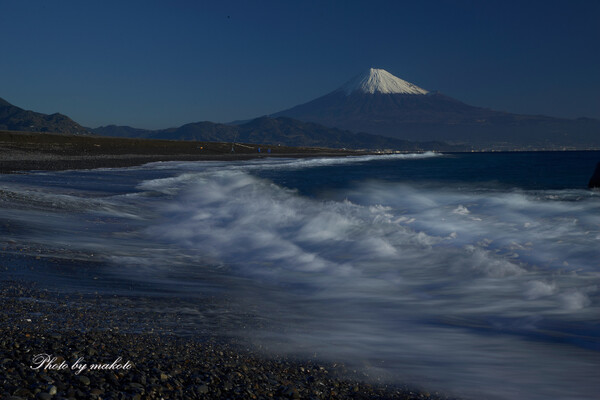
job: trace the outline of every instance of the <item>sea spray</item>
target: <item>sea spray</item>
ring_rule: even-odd
[[[227,300],[218,329],[275,351],[343,361],[393,382],[414,383],[464,396],[505,399],[590,398],[598,391],[599,346],[600,228],[600,196],[582,189],[529,189],[486,181],[482,184],[463,182],[433,180],[411,181],[409,173],[440,175],[439,162],[447,166],[464,159],[428,154],[420,158],[392,157],[385,161],[378,159],[264,160],[247,163],[163,163],[124,170],[5,178],[3,218],[10,223],[2,235],[14,241],[8,247],[29,254],[63,254],[70,259],[101,260],[101,273],[112,275],[126,282],[148,282],[157,292],[194,299],[207,293]],[[201,301],[192,302],[180,328],[202,330]],[[86,181],[105,182],[103,192],[94,191]],[[256,321],[239,330],[243,317]],[[64,266],[55,271],[57,277],[65,275]],[[377,174],[364,175],[375,164]],[[69,190],[60,187],[61,180],[69,182]]]

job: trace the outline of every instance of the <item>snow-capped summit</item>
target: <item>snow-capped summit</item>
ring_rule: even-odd
[[[334,91],[297,106],[275,113],[274,117],[286,117],[340,129],[386,136],[404,140],[427,141],[441,141],[457,143],[465,143],[487,149],[493,144],[507,145],[540,146],[544,149],[549,142],[554,146],[569,146],[573,143],[586,148],[597,147],[600,143],[600,120],[563,120],[540,116],[529,116],[512,114],[469,105],[436,91],[429,92],[380,69],[371,68]]]
[[[356,91],[372,94],[378,93],[389,94],[402,94],[423,95],[429,92],[411,83],[397,77],[382,69],[369,68],[370,69],[354,78],[346,83],[341,88],[346,94],[350,94]]]

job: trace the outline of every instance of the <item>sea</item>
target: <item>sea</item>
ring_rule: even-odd
[[[40,171],[0,176],[0,242],[4,267],[13,260],[16,267],[0,270],[0,278],[35,282],[39,289],[155,299],[154,314],[177,314],[173,332],[185,336],[216,334],[235,336],[253,348],[268,353],[342,362],[375,381],[411,385],[465,399],[598,399],[600,395],[600,191],[586,188],[600,156],[600,152],[583,152],[431,153],[295,159],[265,158],[240,162],[159,162],[131,168],[48,172]],[[220,318],[218,325],[205,313],[208,300]]]

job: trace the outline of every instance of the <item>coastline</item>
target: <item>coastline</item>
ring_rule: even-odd
[[[135,309],[136,302],[124,296],[104,296],[96,294],[59,293],[44,289],[37,289],[34,283],[2,280],[0,284],[0,324],[3,335],[0,341],[0,397],[7,399],[218,399],[224,398],[245,399],[374,399],[435,400],[448,399],[442,395],[416,391],[404,386],[391,386],[379,383],[356,371],[349,371],[343,364],[312,359],[294,359],[273,354],[263,354],[236,339],[215,333],[185,337],[173,334],[168,327],[152,323]]]
[[[290,312],[286,311],[283,319],[270,319],[268,314],[264,310],[270,310],[267,303],[257,303],[262,307],[239,307],[239,302],[245,299],[251,300],[256,297],[250,297],[242,295],[238,297],[236,290],[239,287],[230,281],[223,281],[222,288],[234,288],[234,290],[227,290],[227,296],[212,295],[212,289],[205,292],[201,291],[202,295],[197,304],[191,307],[186,306],[192,303],[187,300],[187,296],[191,296],[183,290],[174,290],[172,293],[180,294],[175,296],[165,296],[165,294],[171,293],[167,288],[161,285],[151,286],[144,280],[114,279],[117,275],[109,274],[111,275],[102,275],[102,265],[99,264],[100,258],[95,256],[103,254],[102,248],[109,250],[117,254],[132,256],[137,253],[124,248],[120,252],[120,240],[109,242],[101,241],[97,242],[97,248],[91,247],[89,252],[80,253],[68,251],[71,242],[75,248],[79,248],[76,244],[80,242],[85,243],[88,239],[92,243],[96,243],[95,238],[102,236],[103,229],[95,229],[93,225],[97,222],[95,218],[86,218],[81,220],[82,224],[73,225],[69,230],[70,234],[67,240],[58,240],[54,242],[59,246],[44,246],[36,247],[34,244],[36,241],[42,243],[46,240],[51,240],[56,231],[57,237],[60,237],[60,231],[62,226],[69,226],[69,218],[62,219],[63,211],[78,213],[80,207],[62,204],[62,196],[64,184],[68,187],[74,187],[75,191],[72,194],[69,190],[69,195],[73,194],[77,199],[81,199],[87,205],[82,209],[94,211],[96,202],[87,204],[87,195],[83,190],[91,190],[104,188],[105,182],[109,188],[113,173],[117,173],[120,171],[92,171],[81,173],[75,171],[65,174],[52,174],[36,173],[19,177],[18,175],[10,176],[5,176],[6,192],[9,194],[2,199],[6,201],[8,211],[3,215],[9,223],[5,223],[3,227],[5,235],[5,247],[3,253],[3,259],[0,259],[0,267],[4,266],[14,269],[14,274],[8,273],[3,275],[4,280],[16,279],[16,282],[8,282],[12,286],[24,285],[21,277],[26,276],[25,281],[35,282],[37,290],[32,294],[25,290],[20,293],[17,300],[21,301],[23,304],[12,305],[8,303],[3,303],[3,309],[7,309],[7,315],[16,310],[17,314],[13,313],[13,316],[17,315],[21,315],[25,320],[20,319],[6,320],[4,324],[7,338],[11,340],[25,340],[18,343],[19,348],[24,348],[29,350],[25,354],[16,353],[14,358],[11,353],[11,355],[0,357],[0,362],[6,358],[13,360],[20,360],[18,364],[13,363],[8,365],[7,368],[13,371],[5,373],[14,380],[19,380],[23,386],[16,388],[13,386],[11,390],[4,393],[2,397],[6,395],[14,395],[17,390],[26,386],[25,389],[30,390],[31,382],[27,381],[27,374],[22,373],[24,368],[28,372],[27,368],[31,362],[31,353],[48,342],[53,355],[62,356],[66,353],[71,364],[77,358],[72,355],[78,350],[73,350],[72,342],[79,346],[85,351],[88,347],[92,347],[92,356],[86,357],[86,361],[89,358],[91,362],[100,361],[112,362],[117,358],[122,356],[126,360],[135,360],[139,355],[151,360],[152,365],[144,365],[141,370],[136,370],[136,376],[130,379],[124,376],[120,377],[119,384],[114,384],[110,387],[110,382],[102,390],[106,392],[118,392],[118,395],[109,395],[108,398],[123,398],[120,393],[127,392],[129,397],[139,394],[142,398],[146,396],[145,390],[158,389],[147,384],[154,378],[153,384],[160,386],[164,379],[166,390],[171,390],[167,385],[175,388],[179,385],[184,384],[183,389],[190,388],[188,392],[184,392],[183,396],[188,396],[183,398],[202,398],[206,396],[213,396],[213,398],[228,397],[234,397],[239,395],[239,398],[246,398],[251,397],[246,390],[244,396],[234,392],[225,391],[225,386],[219,386],[224,382],[229,382],[228,387],[244,387],[248,380],[261,388],[265,385],[264,393],[266,393],[266,398],[285,398],[284,391],[293,397],[295,388],[300,398],[333,398],[331,392],[324,392],[322,387],[313,388],[315,387],[306,384],[307,379],[311,381],[315,377],[314,366],[318,366],[317,371],[321,371],[320,366],[330,372],[335,370],[331,361],[337,361],[344,360],[350,370],[354,369],[372,374],[378,367],[370,361],[382,359],[386,357],[373,356],[378,350],[365,352],[366,356],[353,357],[349,355],[353,353],[352,347],[353,343],[346,347],[348,353],[332,353],[323,348],[319,348],[322,338],[326,339],[327,332],[323,335],[318,335],[319,329],[317,325],[314,331],[308,330],[309,334],[314,334],[316,340],[313,340],[311,344],[300,347],[287,344],[288,337],[293,342],[293,335],[285,336],[288,326],[293,332],[294,322],[286,316],[289,314],[293,316],[295,312]],[[479,383],[469,379],[462,381],[453,377],[448,381],[451,383],[439,385],[435,383],[438,377],[444,377],[446,372],[442,370],[438,370],[429,375],[429,380],[421,380],[417,374],[415,379],[410,378],[411,370],[409,366],[407,371],[403,371],[400,379],[387,381],[393,384],[400,383],[412,383],[419,382],[422,388],[430,389],[434,386],[436,389],[443,388],[456,391],[453,393],[477,393],[475,388],[479,387]],[[179,165],[157,165],[156,170],[161,172],[155,173],[152,167],[148,170],[144,168],[139,169],[135,168],[128,171],[122,171],[124,176],[138,176],[138,173],[144,181],[150,178],[163,177],[171,176],[175,173],[179,174],[183,172],[213,168],[219,174],[223,173],[219,170],[224,167],[229,168],[229,163],[198,163],[193,165],[187,164]],[[244,377],[242,382],[231,381],[230,376],[243,369],[240,365],[234,364],[233,370],[217,372],[213,378],[213,361],[218,365],[223,365],[233,359],[240,360],[250,359],[255,360],[257,364],[253,364],[249,361],[243,361],[244,365],[249,363],[262,371],[282,370],[287,370],[279,374],[277,379],[271,378],[271,382],[264,382],[264,378],[240,372]],[[417,370],[421,364],[426,368],[431,368],[435,370],[438,363],[430,360],[437,360],[445,357],[449,363],[454,363],[458,367],[454,370],[461,370],[461,368],[468,368],[473,365],[478,365],[477,362],[471,363],[468,357],[464,359],[456,354],[446,354],[446,347],[444,343],[443,347],[438,348],[434,357],[429,359],[426,355],[427,352],[413,353],[413,359]],[[372,377],[361,377],[360,375],[355,379],[350,377],[343,371],[339,371],[334,378],[330,373],[324,378],[331,378],[333,381],[318,380],[325,385],[339,396],[336,397],[355,398],[359,396],[355,394],[354,389],[349,392],[340,390],[340,386],[344,387],[344,383],[339,382],[350,382],[352,389],[356,386],[361,387],[367,385],[365,382],[374,382]],[[173,364],[169,364],[168,368],[157,368],[158,363],[163,363],[170,360],[171,354],[187,354],[187,356],[177,358],[177,364],[185,365],[186,369],[189,366],[203,373],[203,377],[199,382],[191,381],[187,375],[177,372],[177,382],[167,379],[169,374],[165,372],[165,369],[172,369],[176,370],[181,369]],[[214,208],[207,207],[202,201],[204,197],[199,194],[204,193],[220,193],[216,187],[204,186],[204,190],[198,191],[198,196],[191,197],[194,201],[191,204],[190,210],[197,208],[208,212],[212,215],[216,215],[223,210],[227,211],[232,209],[227,206],[228,202],[220,203]],[[256,213],[256,208],[250,207],[245,207],[246,204],[260,204],[260,201],[252,201],[256,198],[264,200],[265,196],[254,197],[240,196],[227,196],[230,198],[241,199],[241,209],[246,210],[245,215],[264,215],[271,216],[274,214],[269,207],[260,208]],[[385,394],[376,394],[370,389],[364,396],[358,398],[395,398],[393,397],[402,398],[397,392],[405,393],[402,396],[414,396],[409,392],[399,389],[395,386],[386,387],[384,386],[374,386],[385,391]],[[226,224],[223,231],[225,239],[222,243],[224,257],[228,263],[227,256],[231,242],[228,238],[234,237],[239,224]],[[322,160],[316,159],[308,162],[300,160],[295,161],[291,160],[281,160],[282,163],[295,163],[299,161],[299,164],[320,165],[322,162],[336,164],[340,162],[345,165],[348,160],[353,165],[353,159],[347,160],[338,159],[336,160]],[[310,204],[306,207],[307,202],[301,201],[299,207],[298,204],[285,208],[302,216],[301,220],[311,219],[309,213],[304,213],[301,209],[314,210]],[[160,258],[156,265],[160,268],[184,255],[185,251],[168,252],[168,257]],[[92,395],[90,385],[96,382],[90,378],[90,384],[86,385],[83,383],[84,387],[80,388],[80,382],[76,378],[64,378],[68,384],[77,386],[87,396]],[[402,358],[413,350],[410,345],[406,347],[402,344],[396,344],[394,348],[390,348],[390,353],[396,353]],[[42,212],[34,215],[30,220],[21,218],[21,210],[25,211],[23,215],[28,215],[27,210],[27,200],[33,201],[33,208]],[[253,223],[247,225],[252,227],[244,238],[252,237],[255,232],[260,230],[255,227],[263,226],[265,219],[255,218]],[[463,210],[462,204],[469,204],[461,199],[452,201],[452,207],[448,208],[450,215],[458,215],[452,210]],[[38,386],[34,386],[33,389],[47,390],[46,394],[50,395],[51,390],[44,382],[39,381],[39,375],[34,378],[30,376],[30,380],[35,380]],[[31,197],[26,194],[20,197],[21,191],[18,184],[24,184],[26,190],[29,185],[28,182],[32,182],[34,191]],[[486,163],[477,162],[477,159],[486,158],[487,155],[480,156],[466,157],[461,156],[456,158],[475,158],[475,163],[465,164],[468,166],[476,165],[483,166],[485,171],[489,170]],[[104,357],[100,358],[96,349],[94,343],[99,343],[106,349],[112,350]],[[127,211],[128,201],[118,201],[113,204],[115,206],[114,211]],[[138,304],[138,309],[143,308],[147,310],[159,310],[151,314],[146,313],[142,314],[133,311],[128,307],[132,305]],[[278,300],[272,304],[286,303],[285,299],[289,298],[292,305],[293,298],[286,293],[283,298],[274,295],[271,299]],[[271,332],[283,334],[282,338],[277,342],[266,340]],[[197,393],[194,385],[198,384],[203,385],[207,382],[204,375],[208,376],[208,381],[213,386],[206,385],[206,388],[202,388],[203,393]],[[315,179],[303,171],[299,171],[296,175],[300,181],[304,181],[308,179]],[[251,265],[252,257],[239,258],[239,265],[243,267]],[[145,240],[139,241],[140,249],[145,249],[149,247],[146,243],[153,243],[150,237],[145,237]],[[214,231],[208,230],[201,239],[209,242],[211,237],[217,236]],[[290,258],[286,260],[284,265],[278,266],[285,269],[290,268],[294,265],[294,259]],[[337,332],[342,334],[338,338],[343,338],[346,332],[351,333],[358,330],[344,328],[343,323],[342,328]],[[209,353],[202,352],[206,349],[205,343],[211,343],[211,346],[218,346],[218,350],[214,350]],[[198,258],[195,262],[202,263],[208,251],[197,252]],[[317,351],[319,355],[331,354],[329,362],[319,359],[317,354],[312,351]],[[130,203],[135,205],[141,210],[146,209],[147,202],[136,202]],[[211,365],[203,364],[194,364],[190,359],[197,359],[195,358],[206,360]],[[442,165],[447,165],[446,161],[452,161],[455,157],[438,157]],[[300,382],[289,392],[289,384],[283,383],[291,380]],[[245,163],[238,163],[234,164],[231,169],[244,168],[249,167]],[[378,324],[366,323],[359,327],[359,333],[361,328],[370,329]],[[182,270],[181,276],[184,280],[193,276],[188,274],[188,270]],[[51,212],[50,218],[55,218],[58,223],[50,223],[50,220],[46,220],[46,212]],[[469,201],[476,201],[482,197],[470,193]],[[191,213],[184,213],[180,221],[189,221]],[[109,263],[119,271],[121,265],[120,261]],[[63,340],[51,337],[57,330],[59,335],[68,339]],[[144,299],[147,295],[157,301],[156,296],[160,296],[160,301],[149,302],[147,298],[144,302]],[[141,389],[138,385],[142,385],[143,393],[132,393],[133,388]],[[260,191],[268,195],[274,193],[269,188],[265,188]],[[93,296],[95,289],[106,294],[103,296]],[[427,342],[435,345],[445,341],[436,339]],[[315,226],[313,231],[316,232],[320,229],[326,230],[328,226],[320,225],[322,228]],[[168,395],[163,395],[164,398],[170,398],[178,395],[173,392],[169,392]],[[12,329],[13,326],[22,326],[25,330],[16,331]],[[161,372],[163,372],[167,378],[163,378],[152,368],[156,368]],[[100,180],[93,179],[87,182],[88,176],[99,176]],[[160,290],[155,295],[151,295],[149,291],[155,288]],[[479,211],[469,206],[470,210],[474,215],[478,215]],[[416,397],[426,398],[431,396],[425,393],[421,393]],[[493,393],[493,385],[486,386],[488,393]],[[168,348],[170,351],[166,354],[159,349],[162,347]],[[268,347],[276,347],[275,352],[266,352]],[[110,373],[108,376],[101,377],[105,382],[99,381],[102,384],[109,380]],[[401,195],[406,193],[402,191],[391,191],[388,193],[393,193]],[[53,378],[49,375],[55,381],[63,375],[56,373]],[[251,293],[255,294],[260,292],[253,291],[255,287],[262,287],[253,284]],[[516,158],[531,160],[526,155],[522,155]],[[86,337],[85,342],[79,342],[78,336]],[[293,354],[294,359],[282,356],[284,354]],[[546,394],[550,393],[551,389],[540,388],[540,392],[546,390]],[[52,281],[53,278],[58,280],[59,284],[53,286]],[[118,190],[114,193],[129,193],[131,190],[122,191]],[[218,304],[213,300],[216,298],[225,301]],[[522,169],[518,167],[521,163],[515,162],[517,172]],[[15,258],[25,259],[25,262],[18,263]],[[418,162],[410,162],[418,167],[423,163]],[[105,205],[112,203],[112,201],[96,203]],[[195,240],[194,243],[199,246],[204,242]],[[307,377],[304,372],[310,370],[312,374]],[[83,290],[83,295],[76,294],[67,296],[68,293],[81,293]],[[283,174],[284,179],[295,175]],[[176,326],[174,327],[173,323],[179,323],[179,327],[183,328],[183,331]],[[306,352],[299,356],[295,351],[303,351]],[[124,158],[128,157],[126,153],[118,155]],[[104,225],[104,221],[98,220],[98,225]],[[129,349],[134,348],[134,355],[130,354]],[[9,193],[16,193],[17,197],[11,197]],[[331,342],[333,348],[340,343]],[[529,398],[542,398],[539,394]],[[330,208],[324,207],[317,210],[330,210]],[[278,325],[277,321],[285,321],[286,323]],[[518,390],[511,387],[506,391],[513,391]],[[280,202],[276,205],[286,205],[286,202]],[[444,263],[448,258],[444,257],[440,262]],[[547,213],[542,215],[548,215],[552,218],[553,213]],[[309,313],[308,315],[318,315],[318,312]],[[535,160],[533,160],[526,165],[535,164]],[[155,196],[148,199],[149,201],[156,200]],[[504,215],[501,208],[497,214]],[[123,267],[126,268],[128,262],[123,262]],[[140,348],[136,343],[145,343]],[[154,277],[161,276],[150,273],[149,275]],[[171,344],[171,340],[176,340],[177,344]],[[251,188],[256,186],[256,182],[253,181]],[[426,191],[425,194],[431,195],[432,191]],[[165,230],[173,229],[171,226],[167,226]],[[498,388],[498,392],[504,391],[504,388]],[[266,347],[261,347],[255,344],[260,343]],[[254,389],[252,393],[260,397]],[[508,207],[507,210],[514,210],[514,207]],[[272,230],[269,232],[278,233],[278,230]],[[572,154],[570,158],[580,157]],[[49,186],[43,182],[48,179]],[[261,372],[263,375],[268,376],[267,372]],[[492,234],[493,230],[488,230],[488,234]],[[29,337],[34,337],[33,341],[29,341]],[[470,395],[474,398],[478,398],[478,395]],[[12,351],[12,348],[7,347],[7,351]],[[585,385],[585,378],[580,381]],[[535,387],[530,392],[535,394]],[[36,186],[35,181],[42,182]],[[115,185],[120,185],[121,183],[115,181]],[[344,216],[345,214],[337,213],[336,215]],[[153,353],[162,355],[154,357]],[[439,163],[434,160],[433,164],[437,165]],[[106,220],[107,225],[113,222]],[[119,229],[118,232],[124,232],[124,229]],[[18,376],[14,375],[15,367]],[[558,153],[553,156],[562,157]],[[113,193],[110,189],[105,193]],[[111,335],[107,337],[103,336],[107,333]],[[443,365],[445,360],[441,359],[441,364]],[[367,157],[367,159],[372,159],[377,157]],[[170,184],[165,187],[175,187]],[[54,307],[48,307],[42,305],[51,305]],[[90,393],[83,391],[87,388]],[[491,158],[497,159],[500,155],[498,157],[492,156]],[[76,217],[72,222],[80,219]],[[48,290],[58,292],[54,294]],[[57,190],[52,189],[54,184]],[[95,195],[92,195],[93,198],[99,198]],[[444,196],[438,199],[445,200]],[[275,289],[274,294],[280,291]],[[43,394],[36,397],[45,397]],[[224,186],[226,189],[232,185]],[[86,215],[89,213],[85,212],[81,215]],[[374,338],[378,343],[380,339]],[[392,337],[394,336],[388,334],[387,337]],[[274,162],[275,166],[280,162]],[[263,331],[268,335],[262,335]],[[248,346],[254,350],[248,350]],[[192,353],[190,349],[196,349]],[[535,367],[529,370],[537,370]],[[405,373],[409,373],[409,377],[406,376]],[[62,394],[60,396],[71,397]],[[552,367],[549,372],[553,373]],[[250,154],[247,156],[254,156],[254,154]],[[91,231],[86,234],[87,229]],[[118,236],[115,238],[119,239],[122,237]],[[420,255],[422,250],[418,249]],[[287,274],[281,276],[286,278]],[[434,280],[436,275],[432,274]],[[163,314],[170,314],[167,316],[163,316]],[[147,351],[151,352],[148,354],[144,353]],[[47,197],[45,200],[40,197]],[[75,155],[70,157],[80,157]],[[249,166],[251,170],[254,166]],[[402,167],[397,169],[402,171]],[[402,245],[402,241],[397,243]],[[196,329],[196,333],[191,329]],[[387,335],[382,335],[381,339]],[[40,382],[44,385],[40,387]],[[469,261],[468,256],[465,260]],[[105,279],[110,277],[112,280]],[[17,185],[11,185],[15,182]],[[204,278],[200,281],[206,281]],[[22,313],[17,310],[23,310]],[[335,319],[335,316],[329,319]],[[146,384],[141,382],[145,380]],[[179,315],[180,319],[176,320]],[[216,369],[222,368],[217,366]],[[80,397],[85,398],[82,394]],[[94,215],[93,211],[90,215]],[[31,238],[31,242],[27,241]],[[143,267],[143,263],[139,266]],[[64,301],[56,299],[64,299]],[[87,315],[91,315],[88,319]],[[510,349],[506,352],[510,353]],[[222,352],[224,356],[220,356]],[[352,314],[349,317],[353,318]],[[148,173],[149,170],[153,172]],[[238,389],[242,391],[245,389]],[[160,397],[157,393],[156,396]]]
[[[337,157],[373,154],[368,151],[278,146],[268,146],[252,144],[138,139],[118,138],[95,136],[79,136],[56,134],[0,131],[0,173],[10,173],[33,170],[61,170],[130,167],[152,162],[167,161],[230,161],[247,160],[270,157],[302,158],[309,157]]]
[[[422,392],[402,386],[389,386],[355,371],[349,371],[343,364],[307,358],[294,359],[254,348],[247,342],[215,330],[184,336],[173,331],[178,315],[170,315],[166,324],[153,318],[154,314],[140,313],[136,307],[173,306],[172,299],[147,299],[114,294],[78,293],[48,286],[43,279],[35,279],[36,259],[17,261],[5,247],[0,263],[0,270],[4,271],[0,284],[0,398],[13,399],[212,399],[231,398],[244,399],[299,398],[322,399],[444,399],[441,395]],[[322,157],[363,155],[369,152],[275,146],[270,153],[258,153],[258,145],[234,144],[235,153],[231,153],[231,143],[180,142],[8,132],[0,132],[0,173],[25,173],[30,170],[58,170],[124,167],[159,161],[224,161],[247,160],[266,157]],[[105,370],[85,370],[79,373],[73,367],[82,356],[84,361],[109,367]],[[41,354],[48,355],[47,362],[35,370],[34,357]],[[220,310],[208,301],[200,307],[212,313]],[[20,268],[31,270],[24,281],[17,272]],[[131,362],[130,369],[120,368],[127,362]],[[57,259],[51,262],[62,264],[65,260]],[[57,369],[64,361],[65,369]]]

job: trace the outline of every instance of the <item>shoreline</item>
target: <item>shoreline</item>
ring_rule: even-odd
[[[176,314],[158,322],[153,313],[141,313],[135,309],[155,305],[176,307],[177,300],[134,297],[121,294],[78,294],[60,287],[49,289],[47,284],[31,275],[26,281],[14,276],[14,260],[9,256],[3,258],[0,270],[5,270],[0,281],[0,323],[0,398],[13,399],[197,399],[237,398],[241,399],[302,398],[325,399],[443,399],[437,395],[433,396],[403,387],[367,381],[368,376],[347,370],[343,363],[332,363],[304,357],[292,358],[252,347],[243,336],[234,339],[217,322],[191,335],[184,336],[175,332]],[[373,154],[368,152],[305,148],[273,147],[271,153],[258,152],[259,145],[166,141],[0,132],[0,173],[23,173],[34,170],[63,170],[126,167],[159,161],[232,161],[274,157],[329,157]],[[81,357],[91,363],[108,366],[106,370],[83,370],[80,374],[73,368]],[[34,357],[43,354],[47,355],[47,363],[35,370]],[[201,307],[208,313],[218,311],[219,307],[207,300]],[[132,363],[130,369],[114,368],[116,360]],[[17,262],[17,268],[28,268],[25,262]]]
[[[0,280],[0,324],[3,334],[0,343],[0,397],[8,399],[162,399],[217,399],[224,398],[247,399],[347,399],[373,399],[436,400],[449,399],[442,395],[416,391],[407,387],[367,381],[368,377],[347,369],[343,364],[308,358],[295,358],[263,353],[238,339],[215,334],[185,337],[172,334],[166,329],[154,331],[148,321],[127,307],[119,308],[120,303],[131,304],[122,296],[63,294],[44,289],[37,289],[34,283]],[[34,358],[40,354],[55,362],[35,363]],[[103,365],[106,369],[90,369],[94,365]]]
[[[0,173],[11,173],[36,170],[62,170],[130,167],[152,162],[167,161],[239,161],[271,157],[280,158],[338,157],[375,154],[373,152],[354,150],[343,150],[320,148],[277,146],[235,143],[179,141],[119,138],[95,136],[78,136],[55,134],[4,131],[0,131]]]
[[[30,171],[48,171],[81,170],[103,168],[120,168],[138,166],[148,163],[155,162],[184,161],[239,161],[269,158],[302,158],[325,157],[338,157],[366,155],[371,153],[350,153],[346,154],[323,152],[313,153],[292,153],[273,155],[236,154],[228,155],[209,154],[200,156],[183,154],[179,155],[113,155],[60,157],[45,153],[34,153],[35,159],[25,158],[7,160],[0,156],[0,174],[20,173]]]
[[[94,238],[101,229],[79,236],[89,225],[75,225],[66,241],[57,242],[59,246],[30,246],[28,232],[37,232],[30,238],[46,239],[61,229],[62,213],[53,214],[56,209],[77,212],[78,207],[65,206],[53,196],[45,200],[31,195],[32,205],[43,212],[50,210],[57,222],[44,226],[45,216],[20,219],[20,212],[30,198],[19,190],[11,191],[11,182],[44,181],[50,174],[7,176],[6,205],[15,211],[5,213],[3,256],[0,260],[0,285],[0,324],[4,340],[0,339],[0,398],[161,398],[371,398],[436,399],[444,397],[405,388],[402,383],[419,382],[428,390],[445,371],[436,371],[430,380],[410,379],[411,366],[401,366],[401,378],[390,377],[388,386],[353,370],[371,374],[380,357],[369,351],[366,358],[353,358],[347,353],[322,351],[321,355],[335,354],[325,362],[311,351],[318,349],[323,338],[315,335],[314,346],[295,347],[287,344],[286,325],[274,323],[262,311],[269,308],[236,307],[240,301],[249,298],[228,290],[228,296],[213,295],[212,287],[202,294],[192,308],[188,292],[176,290],[150,293],[153,288],[150,281],[121,279],[102,273],[95,249],[112,249],[111,242],[102,242],[89,253],[70,252],[68,244]],[[16,150],[4,156],[6,163],[47,162],[58,168],[63,163],[80,162],[87,167],[90,160],[129,161],[135,157],[146,162],[153,157],[182,157],[182,154],[130,154],[131,148],[118,149],[112,154],[80,155],[73,149],[61,153],[46,147],[46,152]],[[135,366],[134,374],[97,371],[82,380],[70,371],[32,372],[30,366],[34,353],[61,356],[72,365],[82,353],[89,362],[110,363],[121,357],[124,362],[131,361]],[[440,386],[467,392],[477,386],[477,382],[468,380]],[[225,154],[188,155],[219,161],[232,156]],[[266,339],[274,327],[283,338],[276,344]],[[412,356],[419,363],[435,366],[422,352]],[[158,267],[178,258],[181,253],[167,253],[169,258],[161,258]],[[252,159],[265,156],[240,152],[235,159]],[[315,157],[314,153],[288,153],[280,157]],[[412,350],[400,344],[394,348],[400,356]],[[452,361],[467,368],[472,366],[468,359]],[[85,188],[99,188],[103,181],[91,181]],[[89,174],[69,173],[65,177],[78,179]],[[144,170],[131,170],[123,175],[146,174]],[[126,248],[117,253],[128,256],[136,253]],[[295,350],[306,352],[301,355],[283,356]],[[153,241],[143,240],[140,248],[145,249]],[[34,194],[45,194],[45,183]],[[117,202],[118,210],[127,210],[122,202]],[[104,181],[111,173],[98,172]],[[270,215],[271,210],[263,207],[261,214]],[[56,184],[67,182],[59,175]],[[353,331],[342,327],[342,334]],[[331,361],[346,361],[346,366]],[[219,168],[226,163],[216,163],[214,167]],[[226,232],[235,232],[233,225]],[[213,236],[211,230],[204,237]]]
[[[334,149],[326,148],[295,147],[224,142],[207,142],[107,137],[103,136],[78,136],[54,133],[7,131],[0,130],[0,174],[20,173],[28,171],[49,171],[131,167],[153,162],[184,161],[239,161],[269,158],[293,158],[338,157],[384,154],[393,154],[363,150]],[[543,149],[539,150],[524,149],[520,150],[476,150],[460,152],[447,152],[443,154],[510,153],[573,152],[594,152],[598,149],[579,150],[573,149],[553,150]],[[414,153],[414,151],[398,152],[399,153]]]

